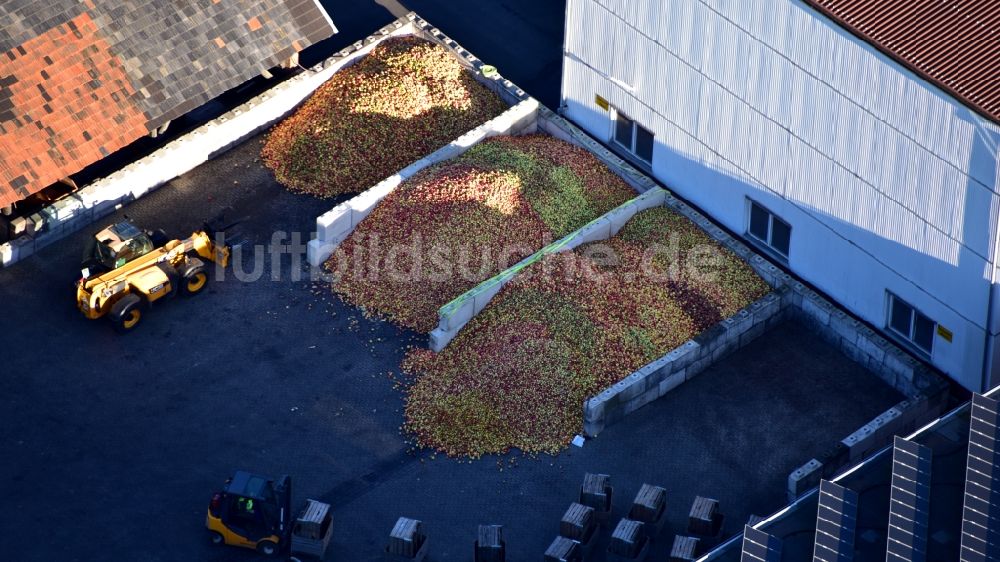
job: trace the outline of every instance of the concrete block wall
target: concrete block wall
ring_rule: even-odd
[[[890,385],[908,397],[914,397],[923,394],[935,395],[947,389],[947,383],[931,368],[902,350],[869,327],[851,316],[800,282],[789,277],[787,281],[790,290],[787,296],[790,305],[789,309],[791,316],[808,326],[831,344],[853,360],[865,366]]]
[[[413,33],[441,45],[447,49],[467,68],[472,71],[472,75],[481,83],[496,94],[509,105],[513,106],[531,97],[512,82],[502,77],[497,70],[491,77],[483,74],[483,66],[489,66],[452,39],[413,12],[412,12],[400,20],[409,20],[413,26]]]
[[[939,415],[948,386],[946,380],[932,368],[912,356],[795,278],[727,232],[688,205],[669,194],[665,204],[695,223],[722,245],[745,260],[763,280],[775,289],[788,288],[781,292],[783,314],[788,318],[796,319],[811,329],[827,342],[855,361],[863,365],[905,396],[912,398],[923,395],[936,397],[923,405],[927,417]]]
[[[536,115],[539,105],[532,97],[518,103],[500,115],[464,134],[454,141],[404,168],[362,193],[340,204],[316,219],[316,236],[307,244],[307,259],[312,266],[319,266],[331,256],[338,246],[374,208],[377,204],[402,183],[429,167],[460,155],[482,140],[495,136],[528,134],[536,131]]]
[[[650,208],[662,205],[667,195],[666,191],[658,188],[645,192],[632,200],[601,216],[559,240],[548,245],[492,278],[471,289],[439,309],[439,325],[429,335],[429,348],[438,353],[450,342],[467,323],[484,309],[496,294],[525,267],[551,253],[569,251],[585,243],[608,239],[616,234],[621,227],[637,213]]]
[[[908,434],[921,425],[941,415],[948,405],[949,385],[943,375],[910,355],[797,280],[781,273],[788,289],[784,296],[786,316],[798,320],[854,361],[862,365],[906,397],[906,398],[847,436],[840,442],[847,454],[823,462],[821,466],[824,477],[835,473],[844,467],[869,457],[891,444],[894,436]],[[800,495],[811,488],[805,487],[793,491]]]
[[[873,456],[880,451],[891,445],[896,435],[908,435],[917,429],[919,425],[939,416],[946,406],[943,400],[935,400],[934,396],[921,395],[911,399],[906,399],[890,408],[840,441],[837,448],[845,453],[821,460],[813,459],[789,475],[787,495],[789,503],[819,485],[819,478],[830,478],[841,470]]]
[[[585,401],[583,407],[584,433],[591,437],[596,436],[608,426],[616,423],[643,406],[667,394],[723,357],[748,344],[781,321],[782,317],[781,292],[784,288],[767,295],[741,310],[733,316],[722,321],[655,361],[650,363],[599,394]]]
[[[822,469],[823,465],[818,459],[812,459],[805,464],[790,473],[787,480],[787,498],[789,503],[793,502],[798,497],[805,491],[816,487],[820,484],[820,480],[824,477]]]
[[[388,37],[410,34],[419,31],[416,15],[411,14],[384,27],[374,34],[318,64],[310,69],[278,84],[247,102],[198,128],[177,138],[148,156],[134,162],[51,205],[39,213],[35,234],[22,236],[0,246],[0,265],[9,266],[69,234],[87,226],[244,141],[290,114],[318,88],[338,71],[355,63],[370,52],[380,41]]]
[[[844,452],[821,459],[813,459],[789,475],[788,494],[789,501],[793,501],[816,486],[820,477],[827,478],[891,445],[895,435],[906,435],[925,423],[940,416],[947,407],[949,384],[943,376],[923,362],[919,361],[802,283],[779,270],[777,278],[787,288],[782,297],[785,317],[797,320],[854,361],[862,365],[907,397],[844,438],[831,449]]]
[[[465,293],[440,309],[439,310],[439,326],[430,332],[428,345],[432,351],[439,352],[447,345],[470,320],[480,313],[498,292],[524,268],[537,259],[534,254],[496,276]]]
[[[715,241],[747,262],[774,291],[720,322],[681,346],[583,403],[584,433],[592,437],[598,435],[604,428],[617,422],[644,405],[668,393],[723,357],[747,345],[783,320],[788,297],[787,280],[782,277],[779,269],[685,203],[667,192],[664,197],[664,205],[696,224]],[[540,111],[540,130],[547,130],[543,125]],[[609,152],[611,162],[618,158]],[[583,135],[598,146],[604,146]]]

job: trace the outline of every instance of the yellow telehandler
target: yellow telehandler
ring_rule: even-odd
[[[160,231],[142,231],[127,218],[98,232],[84,253],[82,276],[77,282],[77,307],[88,319],[95,319],[107,316],[118,331],[126,332],[134,329],[152,304],[177,294],[194,295],[204,290],[208,281],[208,268],[202,259],[227,267],[230,256],[230,246],[213,241],[212,235],[224,229],[211,228],[210,223],[184,240],[170,240]]]

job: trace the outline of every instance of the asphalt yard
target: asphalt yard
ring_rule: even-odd
[[[316,216],[338,202],[288,194],[258,162],[259,137],[186,174],[99,224],[66,238],[0,274],[0,480],[3,484],[0,549],[14,560],[252,560],[255,552],[209,545],[203,525],[209,496],[235,468],[292,477],[295,507],[309,496],[332,504],[335,522],[329,560],[378,561],[394,521],[401,515],[421,519],[430,538],[430,561],[470,560],[477,523],[504,524],[509,560],[538,560],[558,530],[559,517],[577,496],[585,471],[610,473],[615,491],[613,523],[623,516],[642,482],[666,487],[671,531],[682,530],[696,493],[720,499],[729,532],[737,532],[750,513],[765,514],[783,505],[787,473],[899,400],[895,391],[797,325],[782,326],[585,444],[554,457],[527,458],[517,453],[467,462],[412,450],[400,432],[402,400],[394,375],[408,346],[426,344],[422,337],[364,317],[310,280],[303,253]],[[136,332],[121,337],[104,321],[86,321],[73,306],[74,285],[85,240],[104,225],[126,214],[139,224],[183,237],[227,205],[249,217],[245,227],[249,240],[235,266],[213,281],[205,294],[154,307]],[[563,2],[478,2],[417,1],[406,3],[550,107],[558,102]],[[395,18],[380,3],[324,1],[342,32],[322,48],[340,48]],[[664,559],[670,533],[655,546],[653,559]]]
[[[610,473],[616,494],[614,520],[624,515],[633,496],[644,481],[666,487],[672,528],[681,529],[694,494],[718,498],[734,532],[750,513],[765,514],[783,505],[786,474],[898,400],[896,392],[798,326],[781,327],[589,442],[555,457],[526,458],[516,453],[469,462],[412,450],[400,432],[402,395],[393,376],[408,345],[426,345],[422,337],[365,317],[334,299],[326,288],[310,281],[301,247],[292,238],[306,240],[315,216],[335,203],[287,193],[257,161],[259,137],[183,176],[123,210],[137,223],[183,236],[226,205],[249,217],[242,258],[203,294],[154,307],[136,332],[119,336],[106,321],[87,321],[73,306],[73,284],[83,243],[100,225],[67,238],[10,269],[0,270],[0,329],[5,334],[0,399],[0,480],[6,483],[0,519],[5,550],[21,560],[247,560],[254,552],[209,546],[203,525],[208,497],[234,469],[292,475],[296,505],[311,497],[333,504],[335,521],[330,560],[378,561],[392,524],[399,515],[422,519],[430,536],[432,560],[468,560],[478,523],[504,524],[511,561],[537,559],[557,532],[560,515],[576,497],[585,471]],[[282,246],[277,263],[265,247]]]

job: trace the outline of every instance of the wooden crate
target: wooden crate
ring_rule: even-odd
[[[664,488],[647,484],[643,484],[632,504],[629,514],[629,519],[640,521],[644,523],[654,523],[660,520],[665,513],[666,509],[666,491]]]
[[[595,474],[587,473],[584,478],[584,482],[581,488],[579,503],[593,508],[598,518],[605,518],[611,512],[613,488],[610,485],[610,476],[602,474]]]
[[[689,521],[688,530],[689,534],[699,535],[707,537],[714,537],[720,533],[722,521],[722,516],[719,510],[719,502],[714,499],[697,496],[693,502],[689,516]]]
[[[562,536],[558,536],[553,541],[545,552],[544,557],[545,562],[582,562],[582,557],[580,549],[580,543]]]
[[[390,533],[389,543],[386,548],[386,559],[391,562],[416,560],[423,560],[427,551],[427,540],[422,528],[422,521],[400,517]]]
[[[564,514],[560,522],[560,535],[587,544],[597,528],[597,524],[593,508],[577,503],[572,503]]]
[[[293,524],[291,540],[291,553],[296,554],[302,554],[322,558],[329,544],[332,534],[332,517],[329,504],[309,499]]]
[[[670,556],[670,562],[690,562],[696,559],[699,548],[699,538],[678,535],[675,537]]]
[[[474,560],[476,562],[505,562],[505,543],[503,539],[502,532],[503,527],[499,525],[480,525],[478,529]]]
[[[609,560],[641,560],[645,557],[643,553],[648,550],[649,541],[643,530],[643,523],[625,518],[622,518],[614,530],[608,548]]]

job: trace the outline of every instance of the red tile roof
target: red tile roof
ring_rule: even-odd
[[[160,0],[0,0],[0,207],[17,202],[109,155],[168,121],[177,118],[337,31],[317,0],[243,0],[171,2]]]
[[[6,111],[10,119],[0,118],[0,134],[3,153],[0,157],[0,186],[10,185],[13,189],[5,190],[0,187],[0,206],[8,205],[49,184],[78,171],[83,163],[95,162],[146,134],[146,116],[132,100],[135,92],[116,55],[111,52],[109,43],[97,35],[97,27],[86,12],[74,19],[20,45],[13,58],[0,56],[0,92],[12,108]]]
[[[1000,0],[804,0],[809,4],[841,25],[988,118],[1000,124]]]

